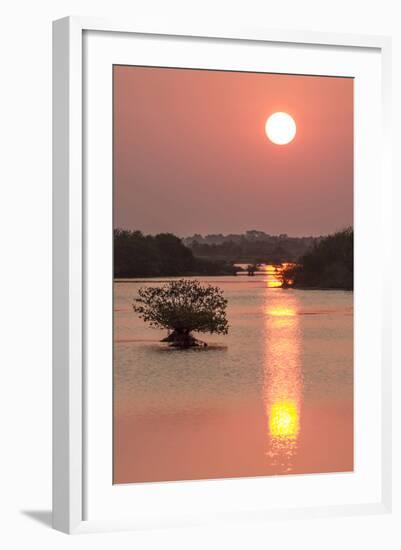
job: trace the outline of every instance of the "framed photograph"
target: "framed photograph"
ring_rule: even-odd
[[[147,28],[86,18],[67,18],[54,22],[53,64],[54,126],[54,243],[53,478],[54,528],[67,532],[198,524],[221,521],[384,513],[391,510],[391,432],[390,277],[388,272],[391,195],[389,135],[390,38],[294,32]],[[381,261],[372,257],[372,250],[381,250]]]

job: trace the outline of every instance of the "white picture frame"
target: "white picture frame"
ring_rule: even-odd
[[[53,524],[56,529],[69,533],[118,529],[133,529],[147,525],[186,525],[210,520],[201,507],[184,518],[177,504],[177,513],[161,517],[160,512],[136,517],[118,512],[110,518],[101,510],[96,518],[87,518],[87,479],[91,465],[84,459],[91,426],[85,403],[90,382],[87,377],[88,309],[85,305],[88,283],[85,272],[89,262],[86,213],[88,197],[85,187],[86,170],[85,163],[88,147],[85,124],[86,108],[84,88],[86,75],[82,60],[88,59],[84,37],[85,33],[108,35],[109,42],[118,37],[145,37],[156,42],[161,37],[171,37],[182,41],[194,39],[206,42],[226,41],[227,45],[244,43],[286,45],[293,48],[336,48],[344,53],[362,51],[373,52],[380,61],[380,83],[381,108],[379,117],[381,154],[380,161],[380,234],[390,233],[391,177],[389,136],[390,116],[390,67],[391,41],[386,37],[342,35],[294,31],[172,28],[142,28],[135,24],[78,17],[69,17],[54,22],[53,41],[53,340]],[[355,500],[353,496],[341,502],[316,506],[301,502],[290,508],[283,506],[266,510],[255,504],[253,511],[227,510],[212,511],[217,522],[234,518],[266,520],[281,517],[309,517],[325,515],[345,515],[389,512],[391,507],[391,387],[390,316],[382,314],[389,311],[391,302],[390,275],[383,270],[378,275],[381,295],[377,302],[382,315],[379,329],[380,361],[376,366],[377,384],[370,386],[381,412],[379,429],[380,449],[376,469],[380,468],[380,485],[375,488],[378,498]],[[221,483],[191,482],[201,489],[204,498],[222,491]],[[160,484],[141,485],[141,502],[148,499],[151,504]],[[234,486],[246,491],[260,483],[260,479],[252,479],[246,489],[244,480],[229,480],[224,487],[232,491]],[[158,493],[161,501],[165,499],[174,508],[174,496]],[[388,244],[383,253],[388,261],[391,252]],[[124,486],[125,493],[134,492],[134,487]],[[152,55],[160,55],[156,45],[152,50]],[[191,500],[191,488],[184,497]],[[106,381],[100,391],[108,391]],[[362,306],[357,298],[356,306]],[[361,220],[364,215],[361,207]]]

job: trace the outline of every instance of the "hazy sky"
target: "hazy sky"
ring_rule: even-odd
[[[309,235],[326,234],[353,223],[353,79],[252,73],[117,66],[114,70],[114,225],[121,228],[138,229],[146,233],[171,232],[181,236],[197,233],[239,233],[249,229],[263,230],[270,234]],[[296,138],[287,145],[275,145],[267,139],[264,129],[266,118],[275,111],[285,111],[295,119],[297,126]]]

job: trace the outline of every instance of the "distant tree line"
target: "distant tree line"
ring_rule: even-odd
[[[114,233],[114,278],[121,278],[178,276],[199,275],[215,275],[234,274],[236,270],[231,263],[221,260],[209,260],[195,257],[192,251],[184,245],[181,239],[170,233],[164,233],[153,236],[145,235],[141,232],[116,229]]]
[[[291,286],[301,288],[327,288],[349,290],[353,290],[354,270],[354,249],[353,245],[354,241],[353,228],[349,227],[332,235],[327,236],[314,245],[312,249],[300,257],[296,265],[290,266],[281,272],[284,287]]]
[[[197,235],[184,239],[184,243],[188,245],[195,256],[199,258],[217,259],[230,262],[245,263],[271,263],[294,262],[320,240],[320,237],[289,237],[285,234],[277,236],[268,235],[262,232],[252,231],[248,231],[242,235],[210,235],[203,237]]]
[[[240,243],[244,241],[275,242],[282,241],[288,239],[293,239],[312,242],[316,237],[309,236],[297,237],[290,237],[285,233],[277,235],[273,235],[254,229],[252,230],[248,230],[244,233],[236,234],[231,233],[226,235],[220,233],[216,234],[208,234],[204,236],[200,234],[196,234],[183,238],[184,245],[190,246],[195,242],[202,244],[220,244],[231,241],[235,243]]]
[[[163,233],[155,235],[145,235],[141,232],[116,229],[114,233],[114,277],[119,278],[233,275],[238,272],[233,263],[248,263],[255,266],[260,263],[280,264],[286,262],[293,263],[279,273],[284,287],[291,286],[301,288],[336,288],[348,290],[353,289],[353,228],[347,228],[332,235],[325,237],[292,238],[285,235],[272,237],[261,232],[251,231],[233,241],[224,239],[220,244],[208,244],[203,242],[183,240],[170,233]],[[222,237],[218,235],[211,238]]]

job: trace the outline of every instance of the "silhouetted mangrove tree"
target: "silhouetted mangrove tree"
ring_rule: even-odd
[[[198,281],[181,279],[168,282],[160,286],[153,286],[141,287],[138,292],[139,297],[135,299],[133,306],[135,312],[146,322],[156,328],[164,328],[169,330],[169,335],[162,340],[175,347],[184,348],[203,346],[208,344],[197,340],[191,332],[224,334],[228,334],[228,323],[226,315],[227,301],[224,297],[223,292],[219,287],[202,284]]]

